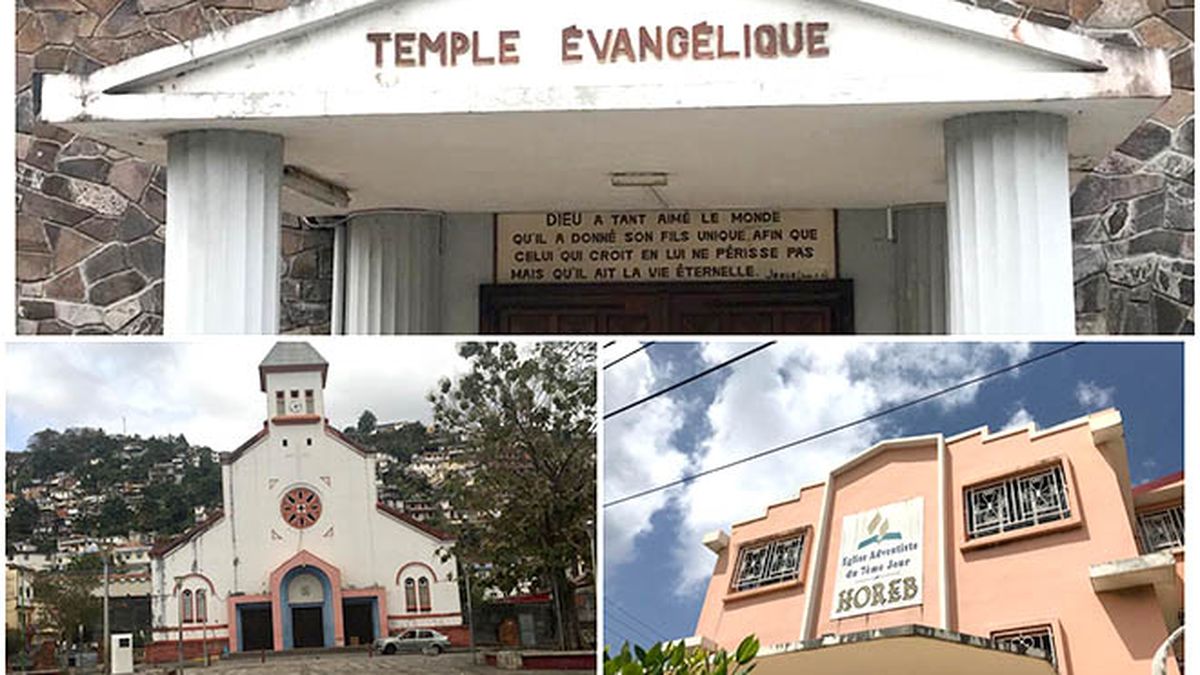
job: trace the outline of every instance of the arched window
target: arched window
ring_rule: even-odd
[[[206,594],[206,591],[202,589],[195,590],[195,617],[197,622],[206,623],[207,619]]]
[[[418,611],[417,604],[417,598],[415,584],[413,578],[409,578],[404,581],[405,591],[405,600],[406,612],[410,613],[414,613]]]
[[[420,577],[418,582],[419,592],[419,612],[431,612],[431,607],[429,583],[427,577]]]
[[[188,623],[193,621],[193,604],[192,593],[190,590],[186,590],[182,593],[181,606],[181,621],[184,623]]]

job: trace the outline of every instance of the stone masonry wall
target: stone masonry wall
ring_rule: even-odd
[[[85,73],[170,43],[183,41],[288,5],[292,0],[16,0],[17,326],[18,333],[161,333],[166,174],[163,168],[34,119],[32,85],[36,74],[55,72]],[[1080,333],[1194,333],[1194,0],[962,0],[988,9],[1126,44],[1165,48],[1170,53],[1174,96],[1112,153],[1094,166],[1074,167],[1085,172],[1072,196],[1077,327]],[[328,333],[332,276],[332,234],[327,230],[311,230],[292,217],[282,222],[281,331]]]
[[[1076,322],[1080,334],[1194,333],[1194,223],[1194,0],[1023,0],[1020,4],[1003,0],[963,0],[996,11],[1126,45],[1166,49],[1170,56],[1173,96],[1114,151],[1094,166],[1072,168],[1085,171],[1072,196]]]
[[[327,334],[331,333],[331,317],[333,266],[333,229],[313,229],[303,225],[296,217],[284,215],[281,236],[281,309],[280,313],[281,333]]]
[[[76,334],[97,333],[152,334],[162,332],[164,235],[166,188],[165,169],[69,131],[35,121],[32,90],[36,75],[63,72],[84,74],[153,49],[186,40],[288,5],[290,0],[17,0],[16,21],[17,330],[21,334]],[[283,332],[328,333],[332,275],[332,232],[307,228],[294,218],[285,217],[281,226],[281,325]]]

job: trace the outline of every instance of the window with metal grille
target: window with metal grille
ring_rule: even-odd
[[[424,577],[420,577],[418,581],[419,612],[431,612],[431,605],[430,590],[428,578]]]
[[[732,588],[734,592],[742,591],[796,579],[800,573],[800,566],[804,540],[804,534],[799,534],[741,547],[738,560]]]
[[[410,578],[404,580],[405,596],[405,607],[407,613],[414,613],[418,611],[417,598],[415,580]]]
[[[998,647],[1016,647],[1020,649],[1036,648],[1042,650],[1049,658],[1052,664],[1057,668],[1057,662],[1052,628],[1046,625],[1024,628],[993,633],[991,638]]]
[[[1138,514],[1138,527],[1144,553],[1147,553],[1184,546],[1184,517],[1182,504],[1151,512]]]
[[[1070,514],[1064,471],[1060,464],[1051,468],[990,483],[985,485],[968,488],[966,494],[967,539],[972,539],[1029,527],[1044,523],[1066,519]]]

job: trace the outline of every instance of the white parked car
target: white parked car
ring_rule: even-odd
[[[385,654],[393,654],[401,652],[419,652],[438,655],[450,648],[450,641],[448,637],[438,631],[427,629],[411,629],[399,635],[379,638],[374,641],[374,649]]]

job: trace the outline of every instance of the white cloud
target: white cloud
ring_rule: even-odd
[[[231,450],[259,428],[267,410],[258,382],[257,366],[276,339],[272,338],[212,339],[202,343],[132,342],[51,342],[10,344],[6,360],[8,449],[23,449],[24,435],[43,428],[100,427],[111,433],[127,432],[142,435],[184,434],[190,442],[223,451]],[[311,342],[330,364],[326,395],[330,423],[339,428],[353,424],[362,410],[370,408],[381,421],[408,420],[431,421],[432,410],[424,397],[440,378],[465,369],[452,341],[442,339],[310,338]]]
[[[825,339],[802,342],[783,342],[741,361],[727,371],[712,403],[702,413],[712,430],[689,458],[688,473],[714,467],[764,449],[848,422],[880,409],[947,386],[1028,355],[1029,344],[884,343],[880,344],[847,343]],[[680,573],[676,592],[692,595],[710,577],[714,558],[700,543],[703,532],[728,528],[732,523],[762,514],[770,503],[793,497],[802,485],[824,479],[829,470],[884,437],[952,430],[932,429],[896,429],[886,419],[859,425],[824,438],[701,479],[675,491],[671,501],[657,494],[653,504],[625,505],[606,510],[606,528],[626,509],[637,510],[636,521],[644,523],[661,509],[674,504],[682,521],[674,548]],[[660,444],[631,444],[628,431],[606,437],[606,477],[609,481],[616,471],[628,471],[660,460],[646,454],[661,450]],[[712,343],[702,349],[704,364],[715,364],[751,347],[746,343]],[[972,402],[979,388],[972,386],[935,400],[943,410]],[[622,423],[632,426],[651,424],[641,419],[648,412],[635,408]],[[670,448],[672,463],[678,449]],[[643,484],[660,482],[647,478]],[[631,526],[622,522],[622,532]]]
[[[1110,407],[1113,403],[1116,390],[1112,387],[1106,388],[1101,387],[1094,383],[1081,381],[1077,385],[1075,392],[1076,400],[1086,411],[1091,412]]]
[[[604,425],[605,468],[604,487],[606,502],[681,477],[688,460],[671,442],[672,435],[683,425],[684,407],[665,395],[613,418]],[[668,492],[660,492],[605,510],[605,563],[621,563],[633,555],[636,538],[649,534],[652,528],[650,518],[668,503]],[[612,410],[646,395],[671,379],[671,374],[655,364],[644,351],[622,361],[604,373],[605,409]],[[617,356],[601,358],[606,362],[632,351],[636,344],[620,342],[603,352]]]
[[[1017,427],[1023,427],[1029,424],[1033,424],[1036,426],[1037,422],[1029,411],[1022,404],[1012,415],[1003,427],[1003,431]]]

